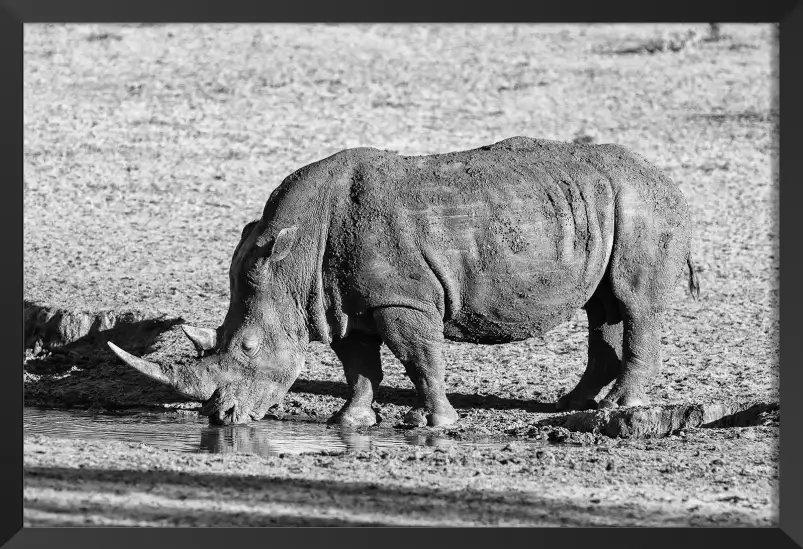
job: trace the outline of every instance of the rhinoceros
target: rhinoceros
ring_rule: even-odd
[[[690,252],[691,226],[688,202],[670,178],[637,154],[615,144],[580,144],[516,137],[476,149],[428,156],[403,156],[369,147],[345,150],[293,172],[270,194],[260,219],[246,224],[230,264],[230,303],[224,322],[215,330],[185,326],[185,332],[200,352],[199,361],[163,366],[134,356],[109,343],[114,352],[129,365],[203,403],[202,412],[215,424],[244,423],[262,418],[270,406],[279,403],[302,370],[308,341],[327,342],[343,365],[351,396],[331,421],[368,427],[378,420],[371,403],[383,376],[379,350],[383,342],[400,361],[417,390],[416,404],[403,418],[408,425],[450,425],[459,418],[446,396],[444,340],[492,345],[523,340],[546,333],[583,307],[588,319],[588,366],[575,387],[557,401],[556,410],[644,405],[648,383],[661,366],[660,336],[663,312],[682,273],[687,270],[689,290],[695,298],[700,290]],[[594,397],[613,380],[609,393],[597,403]]]

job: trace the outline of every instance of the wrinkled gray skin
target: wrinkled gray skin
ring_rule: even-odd
[[[418,403],[404,418],[411,425],[448,425],[459,418],[445,395],[443,339],[489,344],[517,341],[536,336],[569,319],[575,309],[584,307],[589,321],[588,364],[577,386],[557,402],[558,410],[595,408],[597,393],[611,381],[615,382],[599,407],[645,405],[647,384],[661,366],[660,327],[670,294],[682,273],[687,270],[690,292],[700,292],[690,255],[691,223],[687,204],[676,184],[641,157],[620,146],[571,144],[517,137],[475,150],[410,158],[368,148],[346,150],[294,172],[270,195],[260,220],[246,224],[230,265],[230,306],[222,326],[215,331],[186,327],[187,334],[203,356],[197,368],[183,367],[167,371],[113,348],[131,365],[205,402],[203,411],[215,423],[240,423],[259,418],[282,398],[301,371],[308,341],[328,342],[342,362],[352,395],[332,420],[343,424],[372,425],[377,419],[371,403],[382,376],[379,345],[384,342],[404,366],[417,391]]]

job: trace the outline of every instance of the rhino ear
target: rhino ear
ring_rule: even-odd
[[[276,237],[270,256],[270,261],[277,262],[285,258],[289,254],[290,250],[296,239],[297,229],[296,225],[291,227],[282,229]]]
[[[243,229],[241,233],[241,240],[243,240],[250,234],[253,229],[257,224],[259,220],[255,220],[248,222],[243,228]]]

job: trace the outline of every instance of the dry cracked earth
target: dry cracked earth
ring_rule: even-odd
[[[24,64],[24,194],[25,404],[104,411],[137,408],[194,411],[198,405],[122,366],[103,343],[110,339],[139,355],[164,361],[191,360],[193,348],[180,334],[180,323],[217,327],[228,305],[228,265],[243,224],[258,217],[270,191],[293,169],[351,146],[373,146],[412,155],[469,149],[515,135],[624,144],[648,158],[678,182],[693,210],[695,260],[700,270],[701,298],[694,302],[679,283],[662,335],[664,366],[651,388],[652,409],[555,415],[549,405],[575,384],[585,365],[586,321],[582,312],[542,338],[498,346],[449,345],[448,394],[462,419],[439,435],[462,441],[491,436],[507,441],[494,447],[406,447],[339,454],[276,456],[187,454],[129,443],[30,435],[25,438],[25,525],[531,525],[777,525],[779,433],[777,279],[777,107],[774,101],[777,40],[770,25],[725,25],[716,40],[700,25],[25,25]],[[347,392],[340,366],[329,349],[312,343],[305,371],[273,416],[289,420],[296,416],[326,417],[340,407]],[[395,359],[383,349],[386,377],[376,403],[384,428],[394,428],[413,399],[412,385]]]

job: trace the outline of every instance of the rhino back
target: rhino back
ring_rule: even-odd
[[[435,307],[444,319],[445,334],[449,339],[490,343],[524,339],[543,332],[564,321],[591,296],[605,272],[613,241],[615,184],[600,167],[608,162],[593,148],[522,138],[516,138],[472,151],[417,157],[375,154],[355,165],[349,189],[340,206],[341,222],[330,247],[328,266],[337,270],[345,314],[359,314],[370,307],[407,306],[422,309]]]

